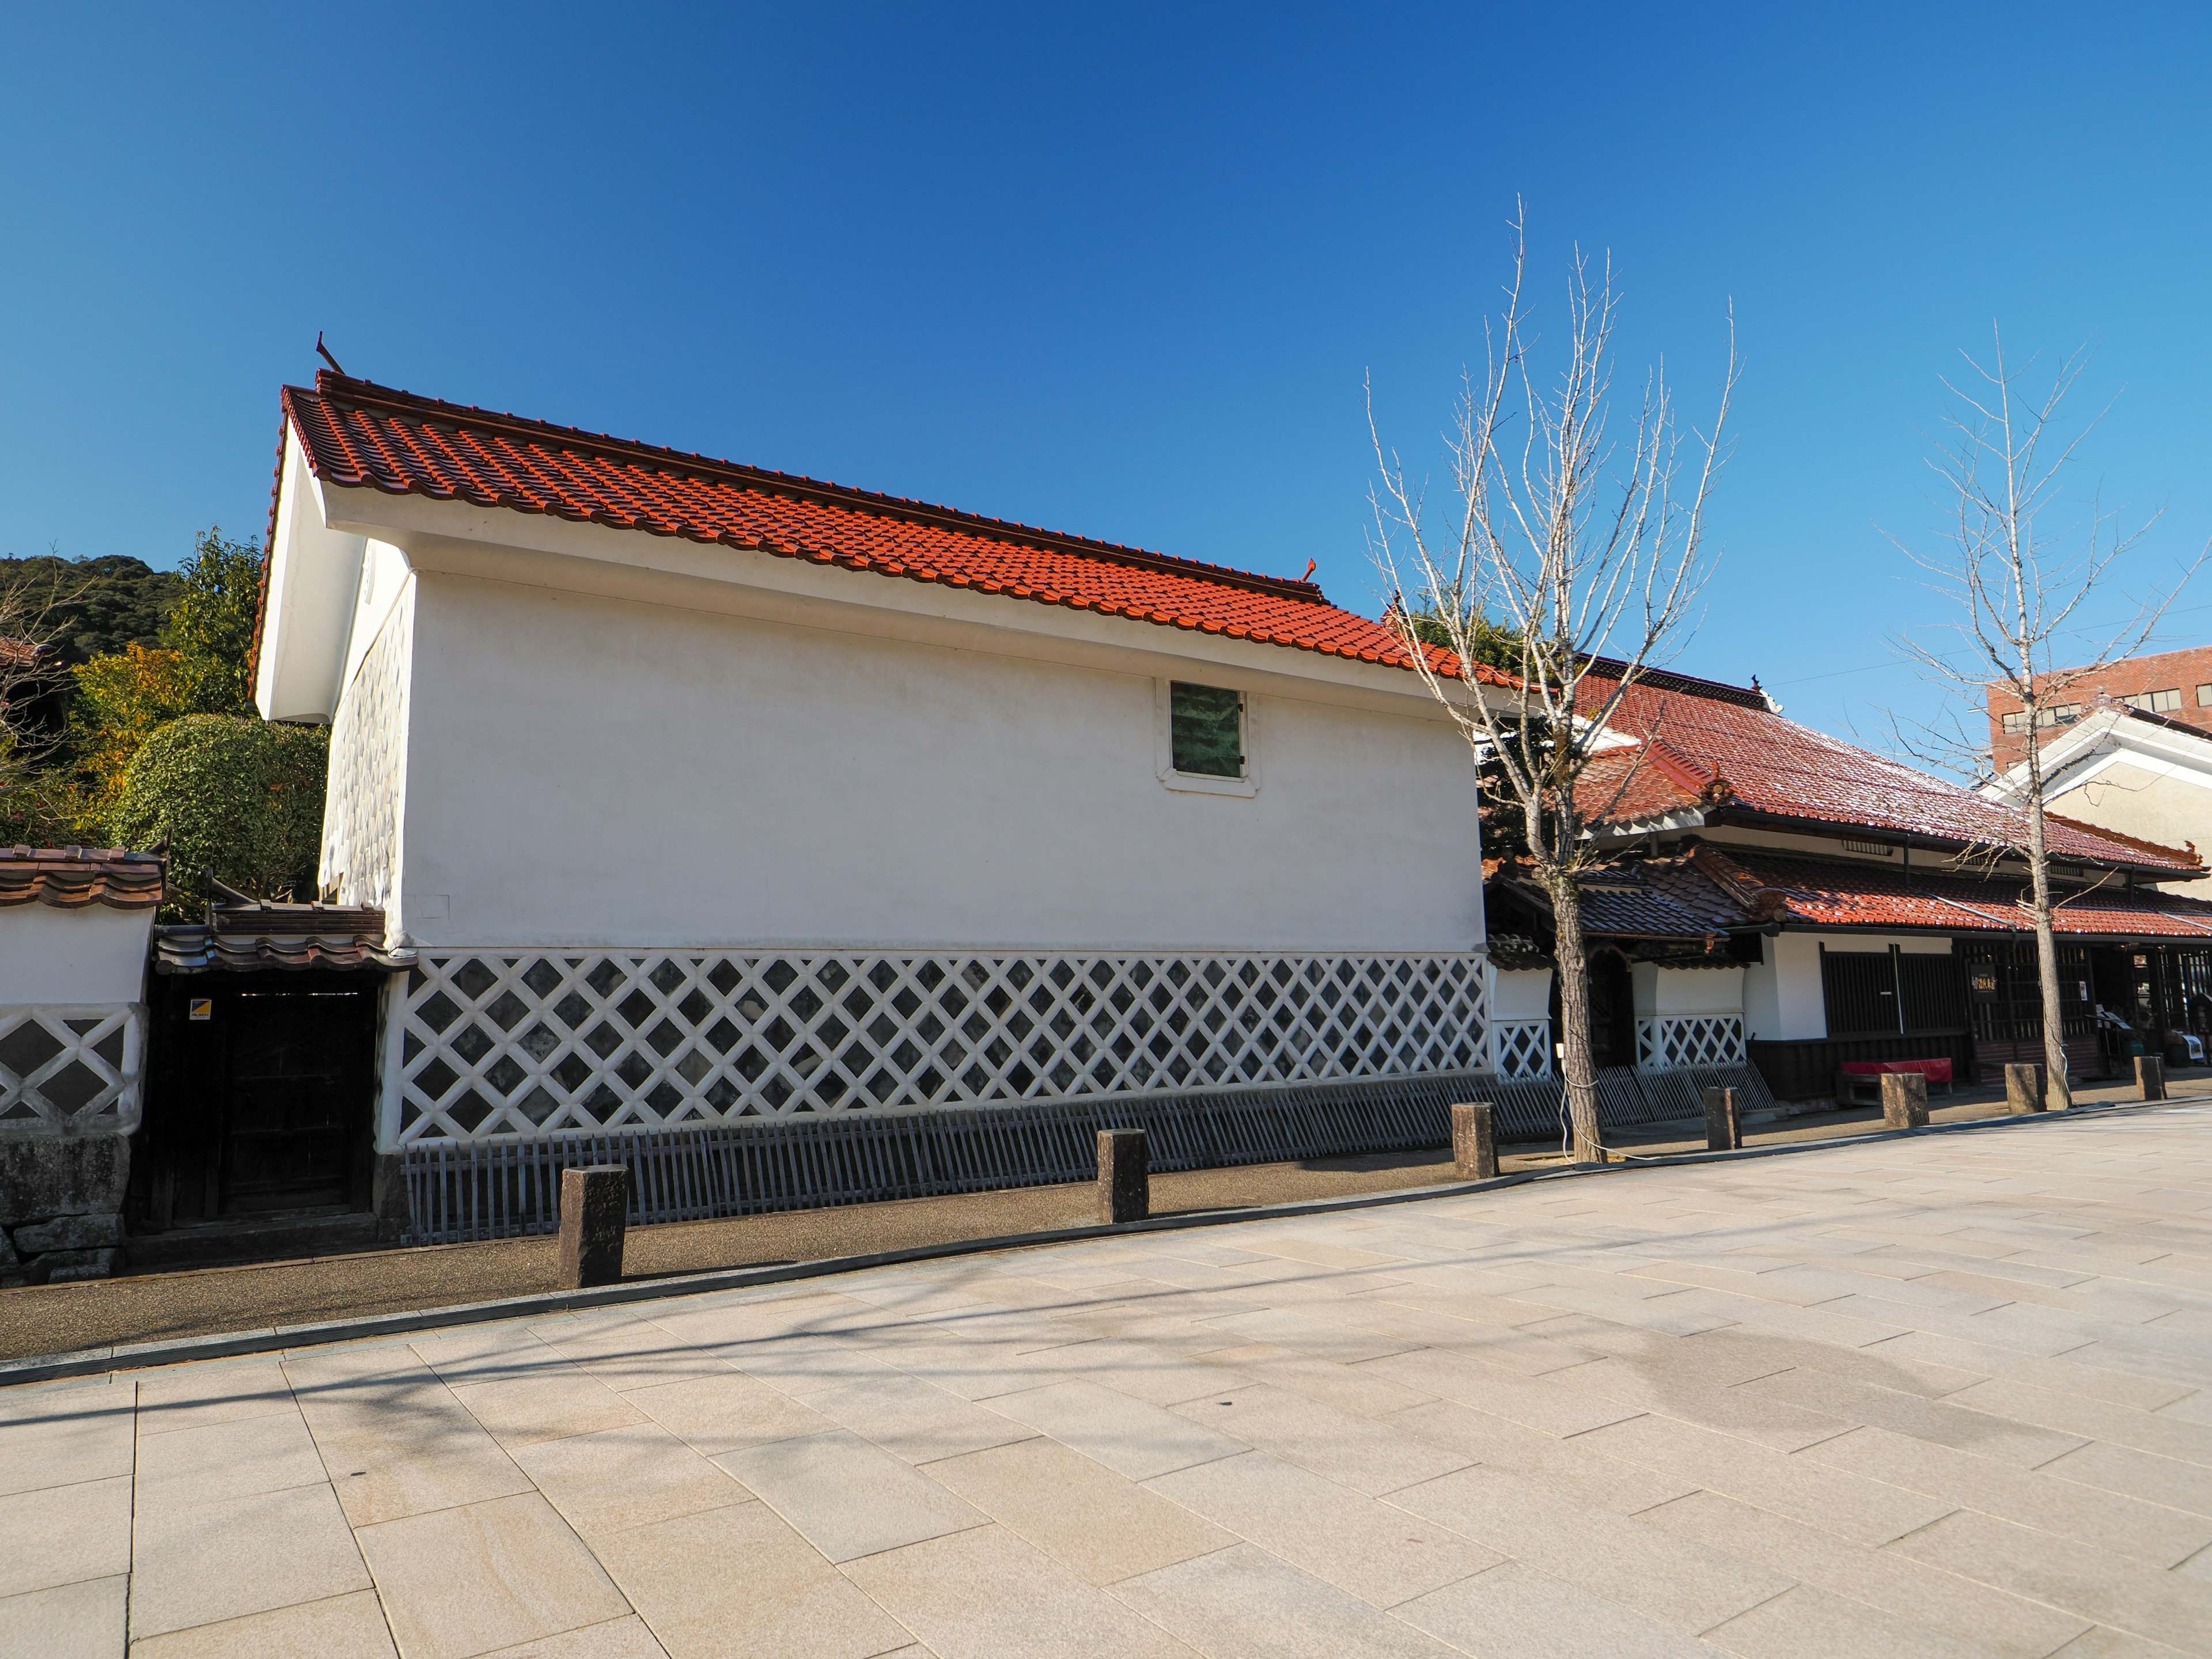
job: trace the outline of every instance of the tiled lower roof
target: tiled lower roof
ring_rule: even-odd
[[[787,558],[1407,669],[1413,665],[1401,639],[1383,623],[1331,605],[1310,580],[1261,575],[422,397],[322,371],[314,387],[283,389],[284,417],[322,484],[468,503],[720,544],[744,555]],[[1450,653],[1429,648],[1439,672],[1452,673]]]
[[[1640,748],[1609,751],[1587,771],[1577,797],[1586,812],[1601,811],[1634,766],[1612,821],[1629,823],[1695,808],[1711,818],[1738,813],[1964,847],[2014,844],[2025,838],[2021,812],[1954,784],[1783,718],[1754,693],[1688,689],[1672,678],[1630,686],[1611,720],[1612,730],[1640,742]],[[2141,870],[2188,871],[2199,867],[2193,849],[2159,845],[2050,815],[2047,845],[2056,860]],[[1591,678],[1582,684],[1583,707],[1594,710],[1618,683]]]
[[[22,845],[0,848],[0,908],[37,902],[58,908],[79,908],[96,905],[121,910],[158,907],[165,894],[166,860],[159,853],[81,848],[38,848]]]
[[[1690,857],[1628,860],[1616,869],[1591,872],[1582,887],[1581,916],[1583,932],[1590,937],[1674,941],[1708,940],[1753,920],[1750,914],[1695,867]],[[1524,898],[1547,912],[1551,902],[1540,886],[1508,868],[1503,878]]]
[[[1748,921],[1762,908],[1769,919],[1806,925],[1969,933],[2028,931],[2032,925],[2023,902],[2025,885],[2014,880],[1981,880],[1962,875],[1915,872],[1908,878],[1901,869],[1775,857],[1707,844],[1695,854],[1698,865],[1743,907]],[[2148,889],[2130,894],[2117,884],[2110,887],[2061,893],[2053,920],[2057,933],[2076,935],[2212,939],[2212,902]]]

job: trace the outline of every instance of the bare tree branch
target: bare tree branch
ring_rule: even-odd
[[[1724,432],[1739,373],[1730,313],[1729,358],[1711,431],[1681,430],[1662,367],[1647,374],[1628,434],[1617,442],[1608,436],[1619,297],[1609,258],[1595,272],[1578,251],[1569,267],[1565,357],[1553,376],[1540,376],[1530,357],[1524,212],[1516,206],[1511,276],[1499,317],[1486,327],[1483,375],[1465,374],[1448,445],[1459,507],[1444,534],[1431,527],[1420,488],[1380,434],[1370,387],[1369,422],[1376,463],[1370,550],[1395,599],[1391,612],[1426,687],[1455,720],[1479,769],[1485,797],[1524,824],[1532,874],[1548,896],[1555,922],[1568,1108],[1578,1157],[1601,1157],[1581,925],[1581,879],[1601,859],[1589,837],[1617,811],[1648,752],[1607,729],[1624,696],[1686,640],[1710,565],[1705,556],[1707,504],[1726,454]],[[1625,771],[1593,802],[1583,776],[1601,754],[1633,749]],[[1443,636],[1427,649],[1416,624],[1429,618]],[[1485,666],[1500,639],[1507,642],[1503,665]]]
[[[1893,534],[1887,538],[1922,574],[1919,584],[1943,599],[1954,619],[1931,629],[1935,641],[1899,631],[1892,647],[1947,694],[1947,708],[1932,720],[1890,720],[1894,746],[1921,762],[1982,773],[1984,750],[1965,723],[1978,710],[1986,719],[1992,690],[2018,702],[2027,757],[2002,793],[2021,809],[2016,819],[1994,819],[1984,845],[1969,851],[1991,873],[2008,858],[2024,862],[2028,883],[2020,908],[2036,940],[2050,1103],[2069,1104],[2053,917],[2065,902],[2051,896],[2040,736],[2080,680],[2140,651],[2212,546],[2199,552],[2164,592],[2151,592],[2129,616],[2059,663],[2057,653],[2078,611],[2106,590],[2115,564],[2139,546],[2160,515],[2128,527],[2093,494],[2086,520],[2047,529],[2044,515],[2059,511],[2066,471],[2112,405],[2109,403],[2069,435],[2062,427],[2063,407],[2088,365],[2084,351],[2065,358],[2039,394],[2021,384],[2033,365],[2010,366],[1996,325],[1987,362],[1962,352],[1968,373],[1942,382],[1954,401],[1930,463],[1949,501],[1941,549],[1923,552]]]

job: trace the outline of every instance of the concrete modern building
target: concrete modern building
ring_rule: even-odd
[[[2087,715],[2101,699],[2108,698],[2146,713],[2160,715],[2179,726],[2212,733],[2212,646],[2133,657],[2092,671],[2058,670],[2039,679],[2039,692],[2045,694],[2036,720],[2045,744]],[[2002,775],[2019,763],[2025,756],[2029,721],[2023,706],[2002,686],[1992,684],[1987,691],[1992,772]]]

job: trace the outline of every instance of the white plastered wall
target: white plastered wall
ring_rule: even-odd
[[[1468,951],[1483,939],[1474,777],[1455,730],[1410,698],[1397,713],[1331,699],[1332,688],[1212,665],[1178,675],[1247,690],[1261,787],[1248,798],[1173,791],[1156,774],[1157,673],[1133,649],[1130,670],[974,649],[419,570],[415,577],[401,927],[420,945],[1012,945],[1115,948]],[[1149,631],[1123,623],[1133,647]]]
[[[1493,1019],[1500,1022],[1549,1019],[1552,969],[1492,970],[1490,1012]]]
[[[154,909],[120,909],[100,904],[66,909],[33,903],[0,908],[0,1005],[131,1005],[141,1001]]]
[[[265,720],[319,721],[330,720],[346,678],[342,672],[349,632],[354,634],[366,538],[326,526],[322,497],[295,434],[288,432],[283,486],[279,495],[255,685],[255,702]]]
[[[2212,855],[2212,774],[2154,755],[2106,751],[2075,771],[2049,795],[2051,811],[2130,836],[2177,847],[2186,842],[2195,845],[2201,857]],[[2160,884],[2166,889],[2200,897],[2212,896],[2212,876],[2192,881]]]
[[[1821,946],[1841,951],[1887,951],[1893,944],[1902,953],[1949,955],[1952,943],[1947,937],[1912,934],[1789,933],[1764,937],[1762,962],[1747,968],[1743,991],[1747,1037],[1754,1042],[1821,1039],[1826,1036],[1820,957]]]
[[[1745,970],[1741,967],[1677,969],[1648,962],[1632,964],[1633,1012],[1644,1017],[1729,1013],[1741,1012],[1744,1006]]]

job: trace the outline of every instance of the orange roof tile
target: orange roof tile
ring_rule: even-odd
[[[1760,692],[1668,674],[1629,687],[1610,722],[1611,730],[1641,740],[1642,748],[1607,751],[1587,772],[1578,797],[1589,811],[1602,808],[1640,753],[1643,757],[1610,818],[1628,823],[1696,805],[1716,816],[1739,814],[1875,832],[1964,847],[2006,844],[2023,836],[2021,812],[1954,784],[1787,720],[1770,709]],[[2138,840],[2053,815],[2047,817],[2047,843],[2054,858],[2135,869],[2187,870],[2198,867],[2194,851]],[[1595,709],[1618,682],[1592,677],[1583,683],[1583,706]]]
[[[625,528],[793,559],[1412,670],[1404,645],[1383,623],[1331,605],[1312,581],[1260,575],[410,394],[323,371],[313,386],[283,389],[286,429],[296,432],[313,474],[327,487],[371,489]],[[1450,653],[1431,648],[1431,660],[1449,674]]]

